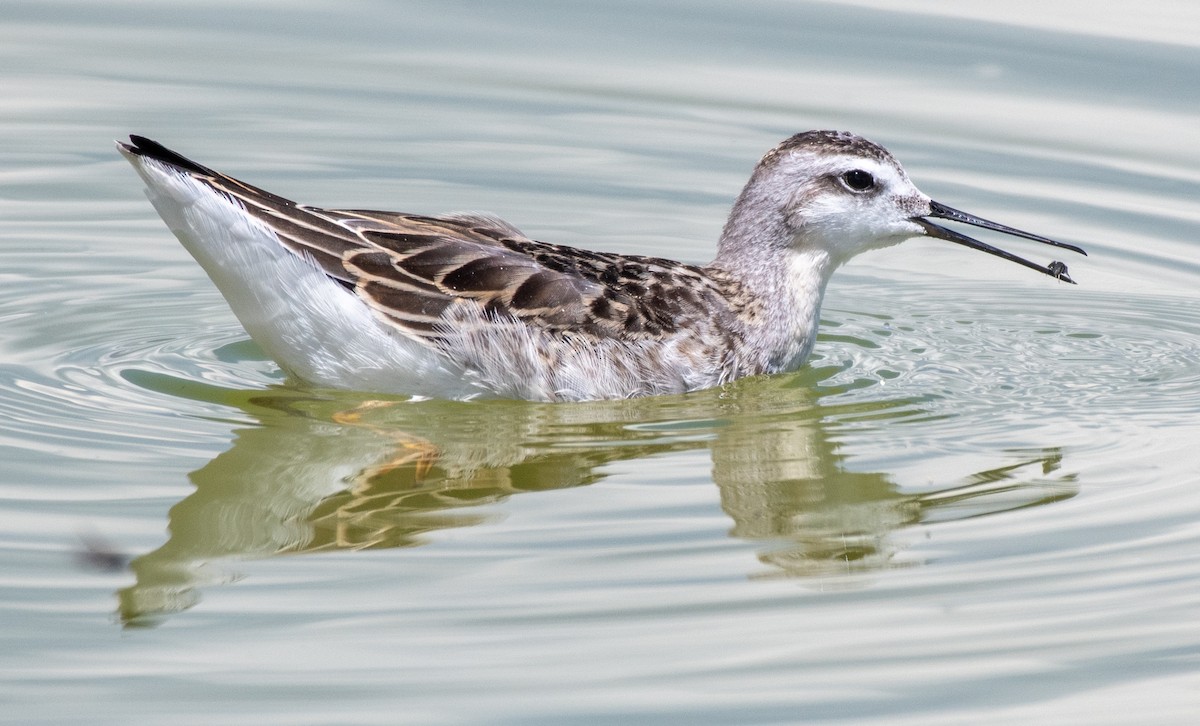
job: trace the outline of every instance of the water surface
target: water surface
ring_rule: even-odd
[[[894,12],[872,2],[517,4],[8,2],[0,12],[0,396],[0,702],[15,723],[725,723],[825,721],[876,723],[1190,723],[1200,706],[1200,461],[1199,128],[1200,62],[1186,2],[1096,8],[1085,17],[972,2]],[[216,291],[156,217],[111,139],[144,133],[219,169],[307,203],[423,211],[493,210],[538,239],[704,262],[755,159],[785,136],[819,126],[853,129],[890,147],[924,191],[954,207],[1086,246],[1069,286],[953,245],[919,240],[857,259],[834,277],[813,362],[802,372],[681,396],[573,405],[416,401],[306,388],[287,381],[247,338]]]

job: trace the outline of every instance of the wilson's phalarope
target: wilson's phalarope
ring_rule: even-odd
[[[799,369],[814,345],[823,293],[833,270],[856,254],[919,236],[940,238],[995,255],[1071,283],[1063,262],[1042,266],[936,224],[931,218],[963,223],[1087,254],[1082,249],[976,217],[935,202],[917,189],[887,149],[848,132],[810,131],[786,139],[762,158],[734,205],[711,264],[696,266],[659,258],[596,252],[535,241],[499,218],[477,214],[433,216],[376,211],[325,209],[295,203],[204,167],[142,136],[117,145],[148,185],[148,196],[167,224],[214,281],[251,337],[288,373],[315,385],[446,398],[498,397],[540,400],[587,400],[682,392],[716,386],[740,377]]]

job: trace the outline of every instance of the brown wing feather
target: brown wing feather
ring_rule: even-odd
[[[737,296],[729,281],[715,279],[702,269],[656,258],[601,253],[531,240],[506,222],[487,215],[460,214],[435,217],[382,211],[326,209],[302,205],[212,170],[138,136],[136,151],[175,165],[239,203],[255,218],[275,231],[282,243],[358,294],[383,317],[407,335],[430,340],[440,338],[442,319],[452,306],[473,305],[488,315],[512,317],[553,334],[577,333],[631,340],[673,332],[698,320],[736,315],[727,302]]]
[[[600,293],[598,285],[581,277],[547,269],[530,257],[502,246],[482,244],[472,239],[364,231],[363,236],[375,246],[376,252],[363,251],[349,255],[345,263],[359,275],[359,293],[382,314],[401,327],[414,327],[419,334],[432,335],[438,318],[453,304],[471,304],[494,316],[511,315],[528,323],[550,330],[576,328],[586,324],[588,300]],[[397,297],[411,297],[398,305]]]
[[[363,236],[378,248],[350,255],[346,263],[358,274],[360,294],[394,323],[423,335],[436,335],[438,318],[453,304],[475,304],[490,315],[510,315],[530,325],[556,334],[573,333],[632,340],[672,333],[700,319],[734,315],[727,305],[727,284],[713,279],[701,269],[656,258],[601,253],[534,241],[524,237],[501,237],[491,246],[460,238],[364,231]]]

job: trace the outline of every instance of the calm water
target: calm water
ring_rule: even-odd
[[[953,17],[917,3],[899,14],[862,2],[520,4],[9,2],[0,9],[0,720],[22,723],[796,723],[1194,723],[1200,708],[1200,37],[1200,15],[1187,1],[1089,7],[1086,17],[1031,4],[956,3]],[[859,258],[833,279],[818,348],[807,371],[686,396],[581,405],[388,401],[294,386],[249,342],[215,290],[154,214],[111,139],[141,132],[244,179],[310,203],[419,211],[492,210],[542,239],[706,262],[730,204],[757,157],[787,135],[813,127],[850,128],[889,146],[924,190],[952,206],[1087,246],[1091,257],[1069,261],[1077,288],[949,244],[917,241]],[[1012,249],[1049,260],[1046,250],[1006,241]]]

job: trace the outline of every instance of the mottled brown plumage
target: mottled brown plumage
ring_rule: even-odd
[[[469,306],[490,317],[512,316],[523,323],[556,335],[573,334],[628,341],[645,340],[707,324],[733,333],[743,326],[738,321],[756,317],[759,302],[740,293],[740,284],[723,273],[662,258],[604,253],[532,240],[507,223],[486,215],[458,214],[439,217],[370,210],[323,209],[299,204],[187,160],[188,167],[198,179],[240,204],[252,216],[270,227],[288,248],[318,264],[321,269],[363,298],[382,318],[405,334],[437,344],[446,335],[442,322],[451,306]],[[138,138],[140,150],[152,142]]]

